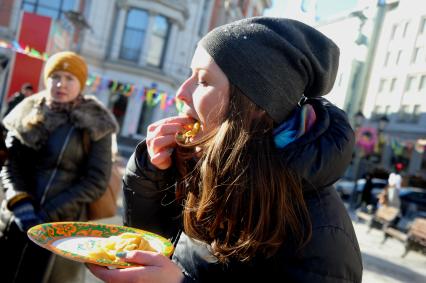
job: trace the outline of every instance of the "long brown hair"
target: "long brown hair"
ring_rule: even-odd
[[[306,205],[303,197],[300,178],[293,172],[284,166],[273,143],[272,132],[274,124],[269,116],[241,93],[236,87],[231,87],[229,109],[223,123],[208,137],[193,145],[178,147],[177,154],[177,164],[183,180],[178,183],[177,194],[183,197],[184,205],[183,220],[185,233],[191,237],[211,244],[213,254],[222,262],[227,262],[230,257],[242,261],[249,261],[256,256],[269,257],[275,254],[290,235],[300,247],[309,239],[311,232],[310,222]],[[193,162],[195,145],[203,147],[201,155]]]

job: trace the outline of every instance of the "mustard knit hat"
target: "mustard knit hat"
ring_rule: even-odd
[[[65,71],[70,73],[77,77],[80,83],[80,90],[82,91],[85,87],[88,74],[88,70],[87,65],[85,61],[82,57],[75,53],[70,51],[65,51],[56,53],[50,57],[46,63],[44,70],[44,80],[46,84],[48,78],[53,72],[58,71]]]

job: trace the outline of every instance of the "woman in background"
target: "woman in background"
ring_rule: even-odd
[[[87,66],[83,58],[72,52],[61,52],[52,56],[46,63],[44,70],[46,90],[25,99],[19,104],[4,118],[3,123],[7,130],[6,145],[9,153],[9,157],[2,169],[1,174],[6,199],[2,203],[0,218],[0,249],[7,259],[2,266],[2,281],[7,282],[39,282],[50,280],[50,282],[84,282],[84,270],[82,264],[56,258],[63,263],[61,273],[57,280],[55,272],[51,275],[48,268],[51,256],[50,252],[37,246],[28,239],[26,233],[29,228],[40,223],[59,221],[83,221],[87,219],[86,210],[87,205],[101,196],[105,190],[109,179],[111,167],[111,136],[119,128],[113,116],[96,98],[82,95],[87,77]],[[83,138],[84,134],[90,136],[90,147],[87,153],[84,147]]]

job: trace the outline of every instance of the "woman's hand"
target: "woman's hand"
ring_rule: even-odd
[[[137,283],[153,282],[160,283],[181,283],[184,277],[180,268],[167,257],[158,253],[145,251],[129,251],[122,259],[123,261],[135,263],[143,265],[143,266],[134,267],[122,269],[114,269],[110,270],[105,267],[92,264],[87,264],[87,266],[94,275],[105,282],[111,283],[115,282],[126,283],[126,282]]]
[[[147,136],[146,141],[148,152],[150,159],[151,163],[157,168],[163,170],[168,169],[172,163],[171,154],[176,146],[176,141],[175,137],[176,133],[184,131],[184,126],[193,123],[193,119],[186,117],[170,117],[158,121],[148,126],[147,131]]]

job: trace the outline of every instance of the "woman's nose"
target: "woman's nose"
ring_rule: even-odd
[[[192,98],[192,94],[194,90],[194,85],[196,84],[192,83],[192,82],[191,78],[189,78],[184,82],[182,83],[178,90],[176,94],[176,98],[183,101],[189,104]]]

